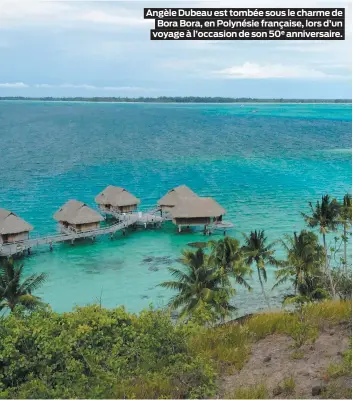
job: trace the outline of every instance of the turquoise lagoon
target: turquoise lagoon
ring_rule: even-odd
[[[94,196],[109,184],[123,186],[141,199],[141,209],[148,209],[172,187],[184,183],[203,196],[212,196],[227,209],[227,218],[236,226],[231,234],[242,241],[242,232],[264,228],[270,242],[305,226],[299,212],[306,211],[308,201],[314,201],[327,192],[340,198],[351,189],[351,105],[327,104],[246,104],[243,108],[238,104],[225,105],[213,104],[146,104],[78,103],[1,101],[0,106],[0,206],[13,211],[35,226],[33,236],[55,232],[56,225],[52,217],[57,208],[69,199],[79,199],[94,207]],[[172,293],[156,285],[169,278],[168,266],[175,265],[182,249],[191,241],[207,240],[201,233],[178,233],[170,222],[160,230],[131,232],[125,238],[120,235],[113,242],[104,237],[95,242],[56,245],[51,253],[46,247],[33,249],[33,254],[24,260],[26,274],[46,272],[49,279],[38,294],[58,312],[70,310],[74,306],[100,301],[104,306],[111,307],[123,304],[130,311],[136,312],[152,304],[156,307],[165,306]],[[255,276],[250,281],[253,287],[252,294],[239,288],[234,301],[241,314],[265,308]],[[278,306],[286,288],[270,291],[274,281],[274,267],[268,267],[269,277],[267,284],[273,306]],[[278,257],[284,256],[282,250],[278,248]]]

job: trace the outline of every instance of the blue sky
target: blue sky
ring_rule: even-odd
[[[352,98],[351,65],[352,52],[351,29],[351,1],[289,0],[208,1],[201,2],[189,1],[88,1],[74,0],[68,1],[0,0],[0,96],[153,96],[219,96],[273,98]],[[149,31],[155,22],[143,19],[143,7],[346,7],[346,41],[149,41]]]

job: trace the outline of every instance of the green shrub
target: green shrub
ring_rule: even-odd
[[[352,370],[352,348],[351,348],[345,352],[344,352],[342,361],[343,362],[330,364],[327,371],[327,375],[331,378],[336,378],[342,376],[351,376]]]
[[[261,384],[262,385],[258,385],[247,387],[241,387],[236,389],[234,393],[230,398],[237,399],[265,399],[269,398],[268,393],[268,391],[265,385]]]
[[[306,321],[302,322],[298,321],[291,324],[287,327],[287,332],[290,337],[294,340],[294,347],[299,348],[305,344],[312,343],[317,339],[318,335],[318,329],[310,323]]]
[[[281,386],[283,390],[283,393],[287,395],[293,394],[295,390],[295,382],[293,377],[288,377],[290,378],[285,378],[282,383]]]
[[[141,312],[139,316],[127,313],[123,307],[111,310],[103,309],[97,306],[77,308],[74,312],[60,314],[45,309],[28,315],[15,313],[3,319],[0,331],[0,396],[18,398],[51,398],[76,397],[85,398],[148,397],[208,397],[214,393],[214,382],[215,374],[209,362],[201,357],[194,357],[188,353],[187,340],[189,334],[187,329],[173,325],[168,314],[150,310]]]
[[[301,351],[295,350],[297,351],[294,351],[291,355],[291,357],[293,360],[302,359],[305,357],[305,353]]]

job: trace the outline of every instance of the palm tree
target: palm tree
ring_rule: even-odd
[[[347,193],[343,198],[343,202],[340,208],[340,216],[339,220],[343,227],[344,255],[344,271],[346,275],[347,273],[347,231],[352,224],[352,197],[351,195]]]
[[[312,232],[302,230],[298,236],[296,232],[292,236],[288,235],[281,242],[287,254],[287,259],[279,264],[279,269],[276,273],[277,281],[273,288],[290,280],[292,282],[294,289],[294,295],[297,295],[298,287],[302,287],[310,276],[316,276],[320,275],[320,270],[324,257],[324,248],[319,244],[317,235]]]
[[[322,196],[321,202],[318,200],[314,208],[313,204],[310,201],[309,204],[312,214],[308,215],[304,213],[301,213],[309,227],[312,228],[319,227],[320,233],[322,234],[325,253],[325,272],[328,276],[333,296],[335,296],[335,292],[333,284],[332,279],[331,273],[328,267],[328,255],[326,241],[326,235],[328,232],[336,230],[339,223],[340,211],[340,206],[336,199],[331,200],[329,195],[324,195],[326,196]]]
[[[326,290],[322,288],[323,277],[319,275],[315,276],[306,275],[302,281],[298,285],[298,292],[295,294],[291,294],[284,297],[283,304],[293,304],[293,303],[302,305],[305,303],[310,303],[320,301],[326,299],[330,297]],[[322,275],[321,271],[318,272]]]
[[[179,292],[170,300],[169,305],[172,309],[179,309],[181,306],[181,316],[191,315],[206,304],[208,306],[222,318],[222,319],[236,309],[229,302],[230,297],[235,294],[235,290],[222,279],[221,274],[209,265],[207,256],[201,248],[195,252],[189,251],[184,251],[182,261],[184,265],[184,269],[168,268],[172,275],[177,280],[160,283],[160,286],[167,288],[176,290]]]
[[[265,236],[264,230],[258,231],[255,230],[253,233],[252,230],[249,236],[244,234],[245,242],[245,246],[243,246],[243,250],[246,255],[246,261],[247,265],[251,266],[255,263],[257,269],[259,282],[260,282],[262,292],[265,299],[269,308],[270,308],[270,304],[269,299],[265,291],[263,281],[267,282],[267,275],[265,265],[267,263],[273,265],[278,265],[279,263],[274,256],[275,250],[273,250],[274,243],[266,244],[267,239]]]
[[[301,305],[301,306],[305,303],[310,303],[320,301],[326,299],[330,297],[329,293],[325,290],[326,284],[325,282],[326,278],[321,268],[317,266],[317,267],[311,270],[304,272],[297,284],[296,291],[294,294],[291,294],[284,297],[284,304],[289,304],[293,303]],[[324,254],[321,254],[321,257],[324,257]]]
[[[38,275],[34,274],[23,280],[23,265],[15,265],[14,261],[11,259],[2,262],[0,265],[0,310],[8,307],[12,313],[17,305],[21,305],[28,309],[32,309],[36,306],[41,303],[40,299],[32,294],[32,292],[39,288],[44,282],[47,276],[43,273]]]
[[[209,247],[211,248],[211,252],[209,262],[212,265],[220,271],[222,279],[228,282],[229,277],[233,277],[237,283],[245,287],[250,291],[252,289],[246,280],[246,276],[251,274],[252,270],[245,262],[245,257],[238,240],[230,237],[226,237],[217,241],[209,241]]]

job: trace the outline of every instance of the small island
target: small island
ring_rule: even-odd
[[[173,96],[169,97],[165,96],[157,97],[139,97],[135,98],[125,97],[25,97],[19,96],[17,97],[9,96],[7,97],[0,97],[0,100],[8,100],[15,101],[13,100],[26,101],[45,101],[90,102],[139,103],[210,103],[224,104],[229,103],[296,103],[294,104],[302,103],[306,104],[317,103],[329,103],[327,104],[338,103],[351,104],[353,99],[295,99],[273,98],[266,99],[254,98],[246,98],[242,97],[238,98],[224,97],[207,97],[189,96],[177,97]]]

